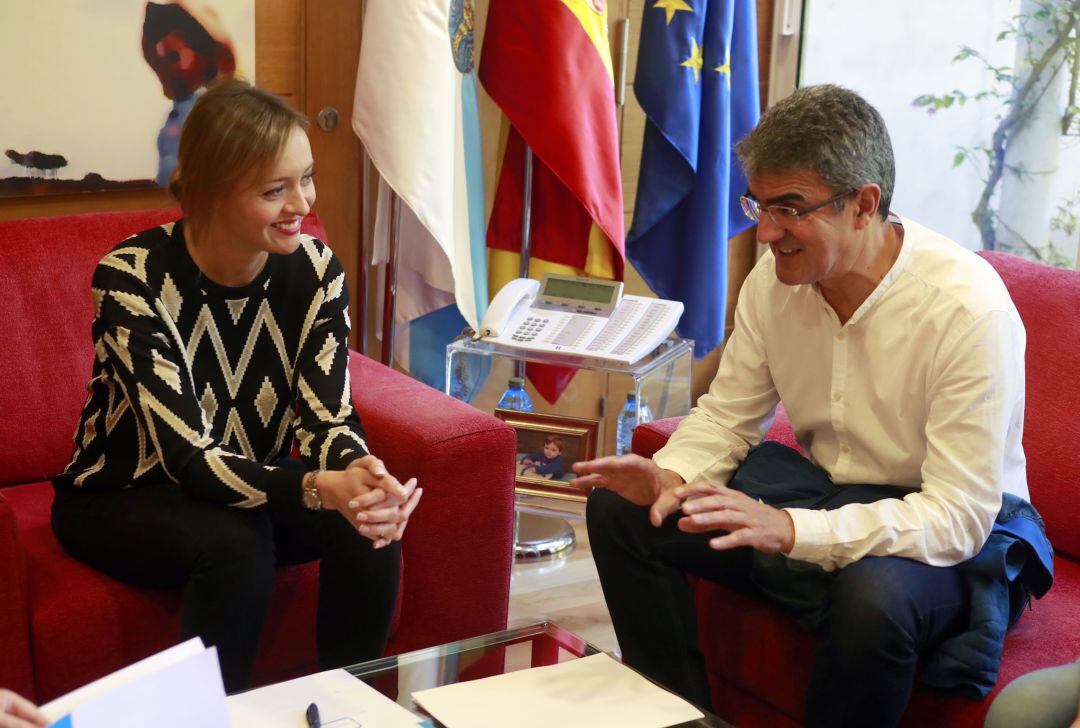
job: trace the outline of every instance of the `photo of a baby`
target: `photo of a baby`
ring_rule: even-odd
[[[533,475],[549,479],[561,479],[567,469],[563,459],[563,453],[565,446],[564,437],[557,435],[549,435],[545,439],[542,451],[523,455],[520,459],[518,470],[518,476]]]
[[[559,498],[584,497],[580,490],[569,487],[568,483],[576,476],[570,468],[574,462],[595,458],[599,420],[552,414],[502,409],[495,409],[496,416],[513,426],[517,433],[516,478],[518,490],[534,494],[557,494]]]

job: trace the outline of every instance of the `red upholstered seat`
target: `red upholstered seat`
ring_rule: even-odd
[[[90,276],[99,257],[127,235],[176,217],[175,209],[0,221],[0,284],[6,308],[0,316],[0,658],[0,684],[43,702],[177,642],[180,592],[129,587],[66,556],[48,524],[53,490],[48,480],[66,465],[92,362]],[[505,628],[511,567],[515,434],[510,426],[355,353],[349,362],[353,393],[373,449],[395,473],[414,474],[425,489],[424,504],[414,513],[403,544],[403,580],[388,652],[395,653]],[[255,667],[256,685],[317,670],[314,635],[318,564],[279,569]],[[305,219],[305,231],[325,237],[317,218]]]
[[[1080,658],[1080,499],[1080,341],[1080,273],[1052,268],[1002,253],[982,253],[1003,277],[1027,329],[1025,447],[1031,501],[1043,516],[1056,551],[1054,587],[1008,633],[996,693],[1015,678],[1027,672]],[[695,587],[700,628],[699,641],[704,652],[716,713],[739,726],[795,726],[800,722],[817,636],[800,630],[791,618],[763,601],[699,579]],[[917,687],[904,719],[904,726],[981,726],[993,695],[981,701]],[[649,457],[668,440],[680,418],[645,424],[635,430],[633,450]],[[781,406],[768,437],[797,447],[791,428]]]

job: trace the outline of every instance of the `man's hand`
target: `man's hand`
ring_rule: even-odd
[[[29,701],[8,689],[0,689],[0,728],[37,728],[47,726],[48,722],[45,716]]]
[[[745,494],[722,485],[706,482],[698,482],[674,488],[674,496],[683,502],[681,508],[685,516],[679,520],[679,528],[687,532],[698,533],[724,529],[730,533],[712,538],[709,543],[711,548],[719,550],[748,546],[766,553],[789,553],[794,545],[795,535],[793,520],[786,511],[774,508]]]
[[[619,456],[611,456],[572,464],[572,470],[579,476],[570,481],[571,487],[582,488],[597,487],[611,490],[632,503],[642,506],[650,506],[650,522],[658,527],[664,519],[678,508],[678,498],[673,495],[674,490],[684,483],[683,478],[673,471],[661,469],[651,460],[634,454]]]

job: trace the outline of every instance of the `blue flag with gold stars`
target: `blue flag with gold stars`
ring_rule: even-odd
[[[652,290],[662,298],[682,301],[686,308],[676,332],[682,337],[695,339],[695,355],[700,359],[723,340],[725,318],[728,239],[753,224],[742,214],[738,197],[746,191],[746,182],[731,147],[757,123],[759,110],[755,5],[753,0],[646,0],[634,90],[647,118],[633,222],[626,241],[627,256]]]

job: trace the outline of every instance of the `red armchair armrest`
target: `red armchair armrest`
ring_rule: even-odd
[[[642,424],[634,429],[632,444],[632,451],[644,457],[651,457],[657,451],[664,446],[684,417],[673,417]],[[802,452],[801,448],[795,438],[793,430],[783,405],[777,406],[772,426],[766,435],[766,439],[777,441]]]
[[[353,351],[349,364],[354,401],[361,417],[371,451],[385,462],[391,473],[403,480],[414,475],[424,493],[403,540],[403,584],[400,625],[388,650],[396,653],[504,629],[506,625],[512,557],[516,432],[507,424]]]

